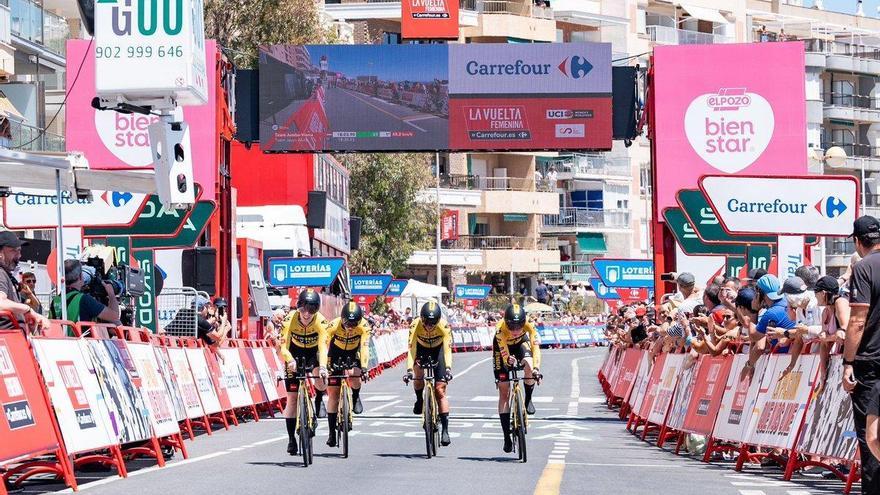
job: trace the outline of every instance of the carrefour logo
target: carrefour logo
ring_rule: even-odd
[[[815,208],[819,213],[821,215],[828,218],[835,218],[843,214],[847,209],[847,205],[839,198],[830,195],[829,197],[822,199],[816,203]]]
[[[567,77],[578,79],[587,75],[591,71],[593,67],[588,60],[582,57],[575,55],[576,56],[568,57],[558,65],[559,70]]]
[[[120,207],[124,206],[130,202],[133,198],[133,194],[129,192],[106,191],[101,195],[101,199],[110,206],[115,207]]]

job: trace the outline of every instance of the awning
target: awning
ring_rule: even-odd
[[[24,122],[25,118],[17,109],[8,98],[1,90],[0,93],[0,117],[4,117],[20,122]]]
[[[603,254],[607,252],[607,248],[604,236],[602,233],[578,233],[577,236],[578,245],[579,249],[582,254]]]
[[[448,290],[444,287],[417,281],[419,280],[409,279],[407,284],[400,297],[432,298],[439,300],[442,294],[448,294]]]
[[[718,23],[726,24],[730,22],[716,9],[715,9],[692,5],[684,2],[677,2],[677,4],[693,18]]]
[[[305,215],[301,206],[293,205],[274,205],[272,206],[248,207],[238,207],[236,223],[237,237],[254,239],[261,242],[264,250],[290,250],[296,255],[301,252],[311,253],[311,244],[309,238]]]

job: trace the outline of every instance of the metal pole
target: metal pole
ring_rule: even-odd
[[[438,151],[435,155],[436,180],[435,187],[438,219],[436,233],[436,285],[442,286],[441,245],[441,225],[442,221],[441,217],[440,196],[440,156]]]
[[[67,295],[64,264],[63,218],[62,213],[62,203],[63,199],[62,194],[60,174],[60,170],[56,169],[56,185],[57,207],[57,214],[58,226],[56,230],[56,273],[58,293],[60,297],[61,315],[62,320],[67,320]]]

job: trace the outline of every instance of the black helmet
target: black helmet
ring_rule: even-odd
[[[432,325],[436,325],[440,320],[442,315],[440,305],[435,302],[431,301],[424,304],[421,309],[420,315],[423,322]]]
[[[341,312],[342,324],[349,326],[354,326],[358,324],[363,317],[363,312],[360,306],[356,303],[352,301],[345,304]]]
[[[297,309],[306,306],[313,311],[316,311],[320,308],[321,302],[319,293],[310,288],[304,290],[299,293],[297,303]]]
[[[526,313],[522,306],[516,304],[508,305],[504,313],[504,320],[508,328],[514,329],[518,329],[523,327],[526,321]]]

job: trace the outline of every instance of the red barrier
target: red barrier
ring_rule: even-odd
[[[0,422],[0,435],[4,440],[0,445],[0,465],[15,465],[3,473],[2,478],[5,483],[15,478],[13,485],[17,486],[30,477],[39,474],[53,474],[64,480],[68,487],[77,490],[77,483],[73,473],[73,467],[61,442],[61,433],[50,407],[47,390],[24,333],[20,329],[0,330],[0,397],[5,420]],[[36,460],[47,454],[55,456],[55,460]],[[7,312],[3,315],[15,323],[15,317]]]

